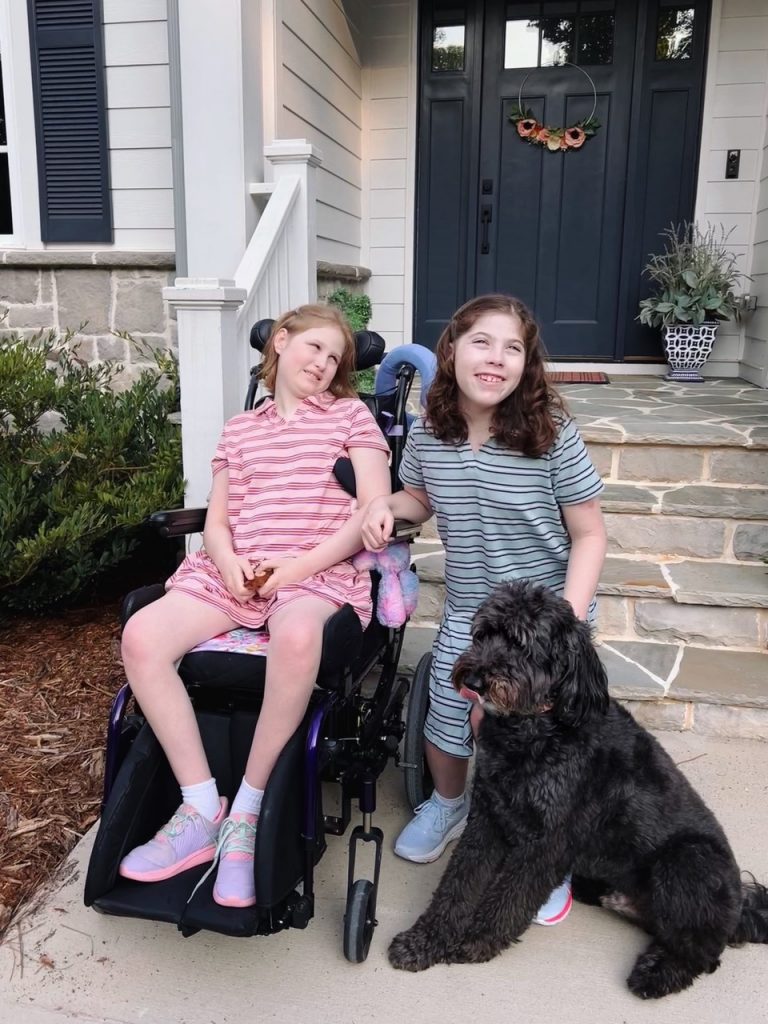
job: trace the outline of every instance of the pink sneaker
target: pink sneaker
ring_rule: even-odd
[[[119,874],[123,877],[142,882],[152,882],[165,880],[195,866],[212,861],[216,852],[216,841],[225,819],[228,804],[226,798],[221,797],[219,812],[213,821],[205,818],[189,804],[182,804],[169,821],[150,841],[136,848],[124,857],[119,866]]]
[[[225,820],[221,829],[216,855],[219,860],[218,874],[213,889],[213,900],[220,905],[230,907],[247,907],[256,904],[254,873],[254,850],[258,819],[257,815],[245,813],[235,813]]]

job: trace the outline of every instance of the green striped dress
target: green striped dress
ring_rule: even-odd
[[[469,724],[470,703],[458,695],[449,682],[453,664],[470,642],[470,624],[476,609],[500,581],[526,579],[549,586],[559,594],[563,593],[571,542],[561,514],[561,506],[581,503],[598,496],[604,487],[573,420],[565,419],[550,450],[540,457],[528,457],[502,446],[492,437],[475,452],[468,441],[457,445],[438,441],[418,419],[410,431],[400,471],[402,483],[426,492],[436,516],[437,529],[445,550],[446,598],[442,622],[434,644],[429,708],[424,735],[439,748],[454,756],[467,757],[472,754],[472,736]],[[594,598],[590,608],[590,621],[594,617]]]

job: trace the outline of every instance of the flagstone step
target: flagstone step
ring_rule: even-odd
[[[606,558],[598,589],[598,594],[646,598],[650,597],[671,598],[678,603],[768,608],[768,565],[761,563],[711,561],[680,559],[664,561],[639,557],[630,558],[609,554]],[[443,548],[439,541],[426,541],[420,539],[411,546],[412,561],[422,583],[445,583],[445,558]]]
[[[588,447],[591,458],[601,476],[607,482],[643,483],[649,486],[656,482],[669,486],[675,484],[717,483],[736,485],[765,485],[768,480],[768,451],[747,447],[733,448],[699,446],[695,447],[650,443],[645,444],[625,443],[608,444],[590,443]]]
[[[609,541],[609,549],[613,554],[724,560],[758,561],[768,553],[768,488],[728,489],[729,493],[705,494],[706,503],[686,504],[689,493],[659,496],[648,489],[625,484],[607,484],[603,503],[604,515]],[[438,541],[433,518],[421,527],[421,540]]]
[[[639,513],[693,517],[768,521],[768,486],[737,486],[709,484],[642,485],[624,482],[616,483],[607,482],[600,501],[605,512],[614,513]]]
[[[607,556],[599,585],[597,633],[600,638],[640,638],[671,642],[682,642],[717,648],[733,648],[765,651],[768,640],[768,565],[682,560],[663,563],[650,559]],[[413,622],[434,623],[440,621],[444,597],[444,552],[439,544],[420,541],[413,547],[413,558],[420,580],[420,596]],[[768,679],[768,661],[765,668]]]
[[[768,521],[748,522],[725,518],[617,513],[605,512],[605,519],[609,553],[621,555],[654,557],[658,560],[665,561],[675,558],[691,558],[724,561],[738,560],[757,561],[768,553]]]
[[[667,729],[728,737],[768,740],[768,695],[765,684],[768,655],[753,652],[717,650],[679,643],[661,643],[638,640],[614,640],[601,643],[597,649],[606,671],[612,696],[624,703],[643,724],[654,729]],[[431,649],[436,632],[435,627],[410,624],[406,632],[400,668],[405,675],[411,675],[421,656]]]

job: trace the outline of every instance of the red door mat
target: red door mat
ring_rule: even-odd
[[[603,372],[579,371],[557,371],[548,374],[548,379],[554,384],[578,383],[603,384],[609,383],[609,379],[607,374]]]

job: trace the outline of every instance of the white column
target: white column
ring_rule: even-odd
[[[182,108],[187,244],[187,274],[191,277],[232,277],[246,246],[257,217],[246,184],[260,176],[261,117],[254,117],[254,108],[260,108],[260,95],[253,95],[260,86],[260,73],[255,72],[252,63],[259,69],[258,42],[252,0],[184,0],[178,4],[179,50]]]
[[[162,295],[177,312],[181,404],[183,466],[186,483],[185,504],[188,508],[206,505],[211,483],[210,463],[224,422],[241,409],[247,381],[243,379],[243,357],[238,345],[237,312],[247,293],[229,280],[178,278],[174,287],[165,288]]]
[[[290,270],[291,292],[290,305],[295,306],[309,302],[315,302],[317,297],[317,266],[316,169],[322,162],[322,154],[319,149],[303,139],[278,141],[265,147],[264,155],[271,170],[272,181],[278,182],[283,175],[299,176],[301,184],[295,215],[291,217],[287,230],[289,250],[293,259]]]

